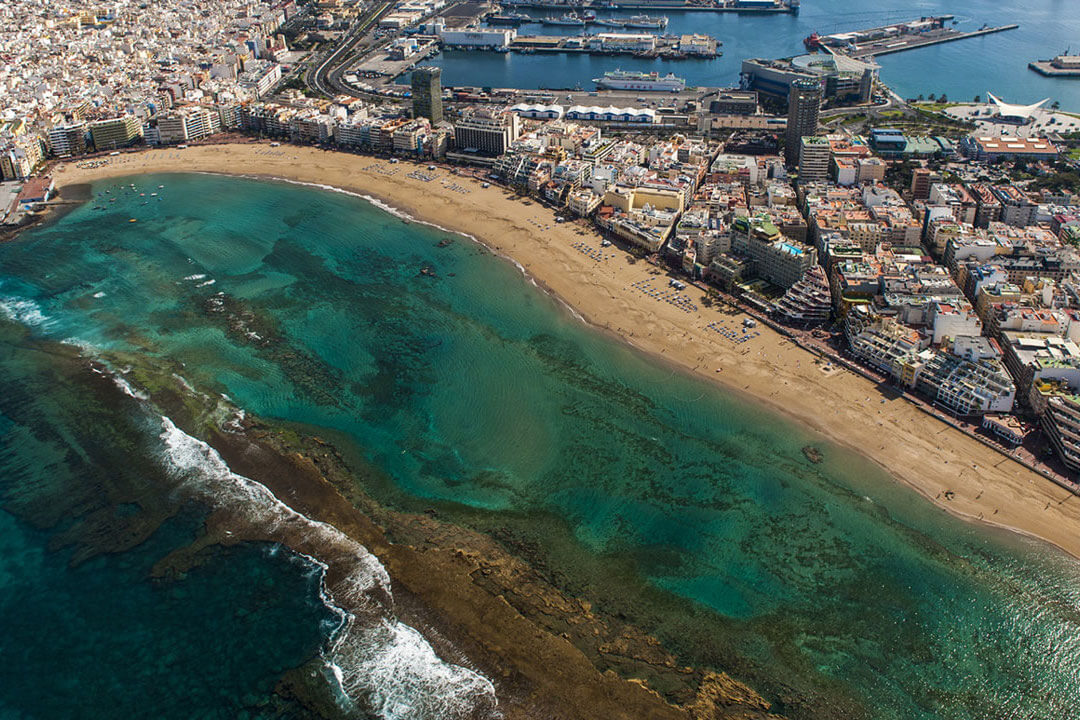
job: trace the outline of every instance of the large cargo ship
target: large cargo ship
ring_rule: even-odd
[[[600,88],[623,90],[661,91],[678,92],[684,90],[686,86],[685,80],[670,73],[661,77],[656,71],[651,73],[615,70],[604,74],[602,78],[594,78],[593,82]]]

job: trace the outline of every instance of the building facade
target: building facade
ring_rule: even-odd
[[[418,67],[413,72],[411,81],[413,112],[415,118],[427,118],[431,123],[436,124],[443,120],[442,92],[441,79],[441,68],[435,67]]]
[[[801,137],[814,135],[817,129],[822,95],[821,83],[811,79],[799,79],[792,82],[788,98],[788,117],[785,138],[785,161],[790,168],[798,163]]]
[[[476,153],[491,156],[503,155],[518,135],[520,130],[519,119],[516,113],[503,110],[495,110],[487,108],[477,108],[468,113],[455,124],[455,145],[459,151]]]
[[[90,123],[89,129],[94,148],[99,151],[112,150],[130,145],[143,136],[142,126],[138,119],[131,114],[120,117],[101,120]]]

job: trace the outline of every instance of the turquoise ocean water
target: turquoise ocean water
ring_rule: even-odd
[[[954,14],[959,31],[972,31],[984,26],[1020,25],[1018,29],[880,57],[880,78],[904,97],[946,93],[951,100],[968,101],[989,91],[1010,102],[1030,103],[1049,97],[1068,110],[1080,112],[1080,81],[1068,78],[1046,78],[1028,69],[1028,63],[1067,52],[1080,53],[1080,14],[1071,0],[1028,0],[1019,4],[987,0],[879,0],[871,4],[854,0],[803,0],[799,15],[766,15],[690,12],[669,12],[668,34],[706,33],[723,41],[723,57],[707,60],[667,61],[624,56],[528,55],[448,51],[437,56],[432,63],[444,67],[443,83],[449,85],[531,88],[593,88],[592,79],[614,69],[673,72],[693,86],[738,86],[742,60],[755,57],[780,58],[804,53],[803,39],[814,31],[825,34],[875,27],[931,15]],[[527,24],[518,28],[521,34],[579,35],[581,28]],[[544,15],[541,10],[526,10],[532,16]],[[608,30],[594,25],[589,33]],[[634,13],[625,12],[613,16],[625,18]]]
[[[950,718],[1067,718],[1080,701],[1080,564],[1039,543],[955,520],[894,482],[875,466],[746,401],[653,362],[582,325],[511,266],[463,238],[437,248],[445,233],[400,219],[352,196],[291,185],[197,175],[160,175],[97,183],[87,205],[0,248],[0,305],[6,314],[0,339],[0,424],[0,674],[0,717],[64,717],[64,703],[83,703],[79,717],[108,717],[117,701],[178,708],[197,675],[207,716],[289,712],[269,695],[277,676],[324,651],[336,617],[321,604],[316,569],[268,546],[243,545],[218,553],[180,578],[150,579],[148,569],[164,554],[189,540],[200,514],[195,504],[141,543],[80,562],[79,530],[115,472],[129,493],[158,476],[161,438],[131,417],[134,399],[112,406],[74,373],[57,371],[32,342],[61,339],[103,353],[121,349],[181,363],[184,378],[198,390],[226,395],[247,412],[331,431],[388,478],[365,490],[384,503],[410,510],[438,507],[439,515],[529,547],[570,589],[654,633],[686,663],[713,665],[748,681],[793,717]],[[210,678],[190,658],[237,658]],[[809,442],[824,448],[825,463],[811,466],[799,450]],[[79,501],[43,506],[71,484],[80,487]],[[411,709],[385,717],[440,716]],[[116,509],[97,523],[122,522]]]

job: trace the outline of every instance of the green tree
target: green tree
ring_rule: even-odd
[[[1060,102],[1056,100],[1055,100],[1050,104],[1051,109],[1056,110],[1060,109]]]
[[[978,104],[979,104],[983,101],[981,101],[981,96],[977,94],[976,94],[973,99],[973,103]]]

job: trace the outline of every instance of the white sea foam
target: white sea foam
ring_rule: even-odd
[[[141,390],[137,390],[125,379],[115,374],[111,374],[112,380],[124,393],[133,398],[141,400],[149,400],[149,396]]]
[[[38,304],[31,300],[23,298],[7,297],[0,297],[0,311],[11,320],[33,328],[47,329],[55,322],[45,315]]]
[[[183,278],[183,280],[188,281],[196,281],[205,279],[207,276],[204,274],[193,274]],[[188,262],[191,262],[190,258]]]
[[[443,661],[419,632],[395,619],[388,572],[373,554],[336,528],[296,512],[260,483],[233,472],[213,447],[181,431],[168,417],[161,417],[161,434],[167,466],[183,491],[216,508],[229,509],[273,535],[274,530],[301,531],[328,561],[351,571],[331,587],[325,586],[327,564],[313,557],[305,556],[323,570],[322,598],[325,604],[341,616],[341,623],[324,658],[347,710],[360,702],[384,720],[462,720],[479,717],[498,717],[494,686],[487,678],[465,667]]]
[[[101,350],[98,347],[89,342],[76,337],[70,337],[59,342],[78,348],[81,354],[88,359],[99,359]]]
[[[104,291],[100,291],[96,293],[94,293],[92,297],[96,299],[100,299],[106,297],[107,293],[103,292]]]
[[[462,666],[448,663],[440,659],[422,635],[412,627],[388,618],[362,628],[357,628],[355,618],[349,618],[346,632],[340,633],[327,659],[332,672],[344,694],[351,698],[366,696],[369,708],[384,720],[463,720],[480,716],[494,716],[496,712],[495,688],[487,678]]]
[[[216,279],[209,279],[196,285],[197,288],[205,287],[213,285],[216,283]]]
[[[196,391],[194,387],[182,376],[176,373],[172,373],[172,377],[179,382],[185,391],[205,397],[205,395]]]

